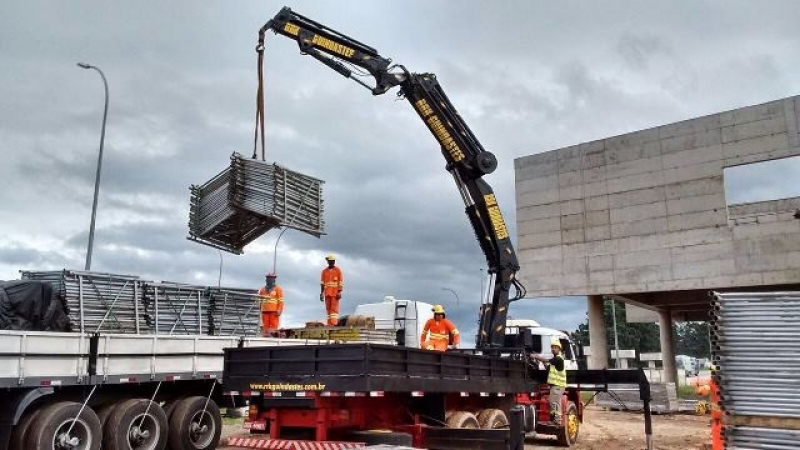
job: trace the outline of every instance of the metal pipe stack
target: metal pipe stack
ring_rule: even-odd
[[[720,390],[720,407],[725,413],[724,436],[727,448],[768,449],[800,449],[800,361],[800,292],[753,292],[749,293],[714,293],[712,304],[711,337],[714,362],[716,369],[713,376]]]
[[[87,333],[198,335],[253,336],[260,334],[260,298],[254,289],[221,288],[168,282],[154,282],[142,280],[135,276],[85,271],[62,270],[58,271],[21,271],[22,278],[47,282],[66,300],[72,331]]]
[[[281,166],[243,157],[237,153],[233,153],[230,166],[202,185],[191,185],[191,190],[188,239],[240,255],[245,246],[271,229],[279,227],[290,227],[317,236],[324,234],[322,187],[323,181],[287,169]]]

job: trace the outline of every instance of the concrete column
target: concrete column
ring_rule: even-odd
[[[677,374],[675,361],[674,338],[671,315],[670,310],[659,310],[660,341],[664,374],[664,382],[677,382]]]
[[[603,296],[588,296],[589,335],[591,350],[591,356],[588,362],[588,369],[603,369],[609,367],[608,358],[608,349],[605,318],[604,313]]]

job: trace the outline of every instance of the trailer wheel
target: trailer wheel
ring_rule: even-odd
[[[166,401],[162,407],[166,415],[169,422],[175,410],[178,405],[184,398],[177,398]]]
[[[96,413],[101,424],[101,429],[105,435],[105,426],[110,416],[114,411],[117,406],[117,403],[112,402],[103,405],[98,410],[97,408]]]
[[[363,442],[368,445],[378,445],[382,444],[395,445],[411,446],[413,441],[411,433],[393,432],[389,430],[365,430],[363,431],[354,431],[349,434],[349,438],[356,442]]]
[[[102,434],[99,419],[92,409],[75,402],[60,402],[51,405],[40,412],[33,425],[29,428],[25,446],[25,450],[100,450]]]
[[[447,420],[445,425],[449,428],[480,429],[479,423],[477,419],[474,414],[466,411],[455,411]]]
[[[220,440],[222,421],[218,405],[212,400],[208,400],[204,397],[195,396],[186,398],[179,402],[170,418],[169,445],[171,450],[208,450],[216,448]]]
[[[8,449],[13,450],[26,450],[26,445],[25,447],[26,440],[32,425],[38,417],[42,410],[42,408],[35,408],[25,413],[13,430],[10,437]]]
[[[477,420],[481,429],[498,429],[507,428],[509,425],[508,419],[505,413],[498,409],[484,409],[478,413]]]
[[[108,419],[105,429],[113,432],[106,434],[103,438],[103,450],[162,450],[166,447],[167,435],[167,421],[165,413],[159,404],[148,399],[130,399],[118,404]]]
[[[570,447],[576,443],[578,437],[580,426],[580,420],[578,416],[576,405],[572,402],[568,402],[568,403],[563,425],[558,431],[557,436],[558,443],[562,446],[566,447]]]

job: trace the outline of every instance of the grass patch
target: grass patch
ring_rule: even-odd
[[[223,415],[222,420],[223,425],[238,425],[243,424],[243,420],[245,420],[241,417],[228,417],[224,416]]]
[[[678,386],[677,393],[678,398],[685,399],[698,399],[699,397],[695,391],[695,386],[691,385],[682,385]]]

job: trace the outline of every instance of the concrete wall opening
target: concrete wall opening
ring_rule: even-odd
[[[736,166],[724,169],[724,186],[729,220],[734,224],[748,223],[752,221],[761,222],[771,217],[784,216],[791,213],[796,218],[800,218],[800,156],[791,157],[744,165]]]

